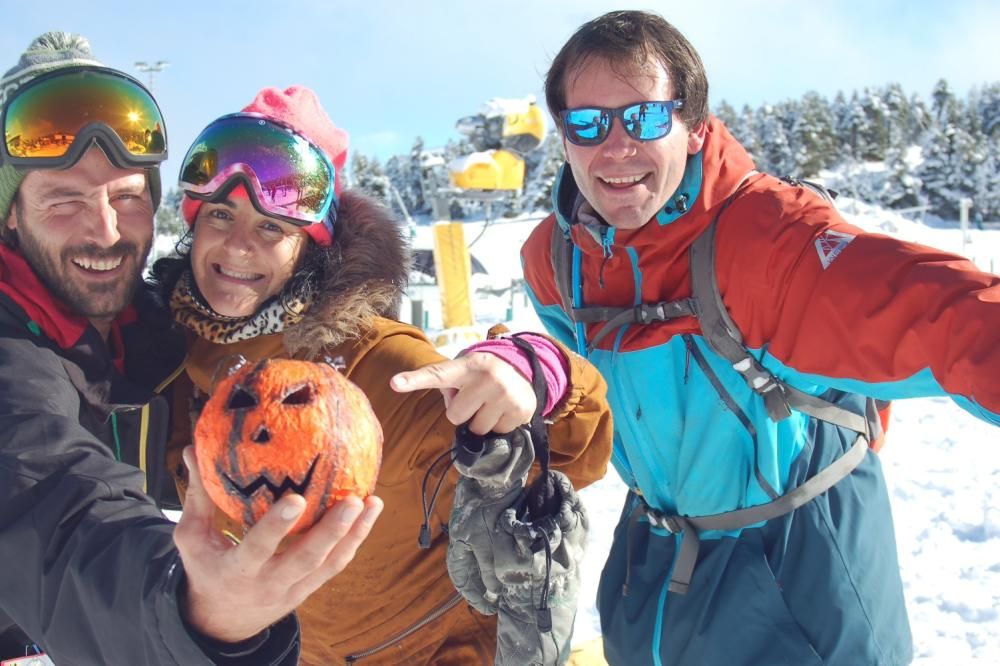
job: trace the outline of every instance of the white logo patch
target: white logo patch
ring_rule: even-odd
[[[815,244],[821,262],[824,270],[828,268],[831,264],[855,237],[856,235],[828,230],[824,232],[816,239]]]

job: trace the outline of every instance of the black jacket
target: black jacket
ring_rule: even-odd
[[[117,372],[107,344],[89,324],[75,344],[63,349],[6,294],[0,292],[0,659],[23,655],[27,636],[58,664],[99,665],[236,663],[219,645],[207,645],[187,630],[178,612],[178,594],[184,573],[172,536],[173,524],[161,514],[156,501],[169,505],[177,500],[162,464],[168,425],[167,400],[152,390],[183,364],[183,338],[171,329],[170,317],[151,305],[144,291],[137,300],[138,321],[120,327],[124,344],[126,377]],[[253,664],[292,664],[298,657],[298,627],[293,615],[271,629],[266,640],[254,642]]]

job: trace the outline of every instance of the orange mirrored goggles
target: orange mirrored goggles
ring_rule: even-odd
[[[93,142],[99,143],[112,162],[122,168],[154,166],[167,158],[166,130],[160,109],[151,94],[140,82],[116,70],[86,66],[60,69],[37,77],[15,91],[0,117],[4,138],[0,153],[0,163],[29,168],[62,168],[74,165]]]

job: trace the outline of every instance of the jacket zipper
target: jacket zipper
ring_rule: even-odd
[[[348,655],[345,659],[345,663],[350,664],[355,663],[371,656],[401,641],[443,615],[461,602],[463,598],[461,594],[457,593],[442,605],[433,610],[409,627],[379,644],[356,653]]]
[[[613,252],[613,241],[611,227],[605,227],[601,233],[602,258],[598,276],[599,288],[605,289],[604,278],[604,273],[607,262],[612,256]]]
[[[761,489],[773,500],[781,495],[775,490],[764,476],[759,466],[759,446],[756,428],[746,413],[724,387],[717,374],[713,371],[704,355],[696,345],[691,334],[683,334],[683,339],[688,350],[695,362],[703,372],[725,405],[735,416],[750,436],[753,448],[753,469],[756,480]]]

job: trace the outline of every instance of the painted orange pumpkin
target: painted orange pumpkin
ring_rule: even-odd
[[[210,497],[228,517],[252,526],[283,493],[293,491],[305,497],[308,506],[291,532],[299,532],[314,524],[330,504],[351,494],[364,498],[373,493],[381,461],[382,429],[365,394],[331,365],[304,361],[273,359],[240,366],[216,385],[197,422],[194,435],[200,475]]]

